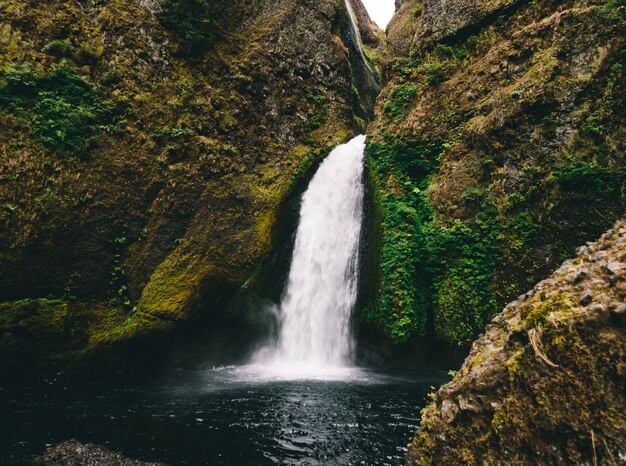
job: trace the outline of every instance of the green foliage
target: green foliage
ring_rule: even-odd
[[[426,82],[431,86],[435,86],[445,80],[445,76],[443,67],[442,63],[434,62],[423,64],[420,70],[424,77]]]
[[[465,221],[458,220],[450,227],[441,227],[432,221],[427,227],[427,246],[432,266],[434,294],[434,320],[437,336],[449,342],[469,342],[475,338],[497,311],[492,284],[494,273],[500,254],[500,245],[499,240],[500,226],[496,216],[496,210],[489,196],[485,196],[480,212],[472,219]]]
[[[384,144],[372,142],[367,148],[373,170],[381,184],[386,179],[387,186],[381,186],[382,193],[378,199],[383,221],[382,234],[381,268],[382,278],[377,302],[367,310],[367,319],[378,323],[394,341],[405,341],[416,335],[422,335],[426,332],[430,283],[427,274],[428,259],[425,246],[424,225],[432,215],[431,210],[423,190],[427,185],[427,178],[442,150],[442,145],[418,138],[404,140],[387,133]],[[389,178],[393,178],[395,183],[389,187]]]
[[[462,44],[454,47],[438,43],[432,51],[426,53],[415,50],[411,52],[409,58],[401,58],[397,60],[395,65],[408,84],[419,85],[419,89],[429,86],[435,86],[444,81],[449,73],[457,67],[467,58],[468,54],[467,47]]]
[[[560,186],[561,190],[574,200],[587,201],[608,201],[612,200],[616,201],[620,199],[623,187],[626,180],[626,169],[611,169],[599,166],[594,163],[578,163],[576,164],[563,167],[555,172],[554,175]]]
[[[44,76],[40,76],[36,69],[30,64],[19,65],[15,64],[8,67],[4,73],[4,83],[0,88],[0,108],[30,122],[33,128],[32,133],[43,146],[49,150],[80,155],[85,155],[98,135],[104,132],[112,132],[115,128],[115,117],[113,105],[101,100],[99,93],[88,83],[69,71],[59,68]]]
[[[626,0],[611,0],[604,4],[600,14],[603,18],[611,20],[620,21],[626,20]]]
[[[170,160],[174,160],[187,154],[195,134],[194,131],[186,127],[172,127],[166,126],[157,129],[152,136],[154,140],[163,146]]]
[[[477,189],[468,189],[464,195],[465,201],[477,204],[476,216],[463,221],[458,221],[451,226],[441,226],[434,214],[427,195],[429,176],[447,145],[417,138],[399,138],[386,133],[384,142],[370,142],[368,151],[371,167],[380,186],[378,201],[382,217],[381,283],[377,303],[369,307],[366,313],[368,319],[378,323],[393,341],[401,342],[426,332],[429,316],[433,316],[435,329],[439,337],[449,342],[466,342],[474,338],[496,311],[492,282],[500,251],[500,226],[493,200],[489,194]]]
[[[441,62],[448,61],[459,62],[465,59],[468,54],[467,50],[464,46],[460,45],[453,47],[448,45],[442,44],[437,44],[433,50],[433,55]]]
[[[328,104],[326,96],[323,94],[306,93],[305,98],[312,104],[313,104],[308,113],[308,119],[305,125],[305,131],[309,132],[319,128],[321,126],[327,115],[328,109]]]
[[[153,137],[156,140],[160,142],[165,141],[186,141],[194,135],[194,132],[190,129],[186,127],[166,127],[168,126],[159,128],[154,132]]]
[[[419,93],[420,88],[420,84],[402,84],[392,88],[390,99],[385,103],[385,110],[391,117],[398,118],[405,118],[407,117],[412,106],[413,101]]]
[[[320,105],[326,105],[327,100],[324,94],[318,94],[308,93],[304,95],[307,99]]]
[[[28,89],[31,89],[36,87],[40,79],[39,71],[31,63],[21,64],[15,63],[8,66],[4,72],[4,78],[6,83],[4,87],[0,89],[3,91],[6,89],[12,89],[16,92],[24,92]]]
[[[159,18],[163,24],[181,39],[188,42],[194,47],[199,47],[206,46],[214,36],[212,12],[211,6],[207,0],[174,0],[167,3],[163,10],[159,15]]]
[[[416,210],[402,201],[393,202],[388,197],[383,200],[383,207],[385,214],[385,227],[383,233],[383,248],[382,271],[384,279],[381,299],[379,305],[383,312],[382,321],[388,334],[396,341],[404,341],[412,334],[419,330],[423,333],[424,322],[416,316],[416,295],[415,284],[417,280],[417,268],[415,262],[419,252],[414,236],[416,234],[415,227],[418,221]]]
[[[419,137],[411,138],[399,138],[390,133],[386,133],[384,137],[384,143],[373,142],[369,144],[368,151],[377,171],[394,174],[399,177],[406,175],[413,180],[421,180],[436,167],[437,161],[444,148],[445,144],[433,142]]]
[[[57,40],[52,41],[45,46],[44,51],[49,54],[58,58],[64,58],[69,57],[73,54],[74,50],[73,46],[69,40]]]

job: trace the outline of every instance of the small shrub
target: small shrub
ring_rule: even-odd
[[[74,56],[75,61],[82,65],[96,66],[99,61],[102,54],[102,50],[99,50],[86,44],[82,44],[75,53]]]
[[[611,0],[604,4],[600,13],[601,16],[606,19],[618,21],[622,21],[626,20],[626,0]]]
[[[444,70],[442,64],[436,62],[424,65],[423,70],[425,76],[426,82],[432,86],[436,86],[445,80]]]
[[[610,198],[619,198],[620,196],[622,187],[626,180],[626,170],[615,170],[599,166],[593,163],[578,163],[573,165],[563,167],[555,172],[555,176],[562,190],[570,195],[583,198],[587,200],[592,199],[600,200]]]
[[[210,41],[214,34],[212,12],[213,6],[206,0],[173,0],[167,4],[159,15],[161,22],[177,36],[184,41],[193,49],[205,47]]]
[[[394,87],[391,92],[391,98],[385,103],[385,111],[391,116],[395,118],[406,118],[410,111],[414,99],[419,94],[420,86],[417,84],[402,84]]]
[[[40,77],[39,73],[35,67],[35,66],[29,63],[23,64],[19,64],[15,63],[8,66],[4,72],[4,76],[6,83],[6,88],[11,92],[22,92],[26,89],[33,88],[38,84]]]

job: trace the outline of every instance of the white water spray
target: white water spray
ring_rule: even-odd
[[[357,295],[358,267],[358,250],[362,225],[364,188],[363,183],[365,136],[358,136],[349,142],[334,149],[322,163],[310,183],[302,199],[299,222],[287,286],[279,307],[280,325],[278,342],[275,347],[263,349],[256,357],[257,362],[286,374],[298,373],[313,374],[349,366],[352,358],[352,341],[350,329],[350,319]]]

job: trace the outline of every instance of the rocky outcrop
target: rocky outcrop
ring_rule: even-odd
[[[375,121],[369,127],[368,151],[380,222],[378,260],[382,270],[378,295],[362,315],[364,326],[383,335],[405,355],[408,344],[414,354],[443,341],[453,353],[459,346],[466,349],[498,311],[532,284],[549,275],[567,257],[571,257],[578,245],[596,238],[624,213],[626,174],[624,160],[625,103],[624,12],[616,3],[600,1],[554,0],[543,2],[487,1],[462,2],[422,0],[403,2],[388,31],[389,51],[396,56],[388,71],[389,80],[379,97]]]
[[[481,26],[493,19],[495,15],[510,14],[513,9],[524,2],[520,0],[466,0],[460,1],[438,0],[421,0],[419,1],[406,1],[398,5],[399,12],[394,18],[389,29],[389,41],[391,49],[396,55],[408,55],[412,48],[421,48],[431,46],[438,42],[450,42],[456,40],[461,36],[466,36],[478,32]]]
[[[1,366],[32,354],[18,368],[46,368],[98,353],[97,349],[168,331],[196,315],[215,322],[226,304],[255,273],[270,250],[278,210],[315,163],[334,146],[363,129],[363,118],[368,112],[358,94],[363,59],[354,47],[344,0],[325,0],[320,2],[260,0],[242,1],[77,2],[60,0],[45,4],[20,0],[0,9],[0,106],[0,147],[0,332]]]
[[[362,40],[364,44],[374,49],[380,48],[383,44],[381,39],[383,32],[371,19],[368,12],[363,3],[359,0],[351,3]]]
[[[453,381],[442,387],[424,411],[419,433],[409,446],[407,464],[482,464],[489,465],[512,464],[621,464],[625,456],[626,424],[625,404],[626,382],[626,221],[620,221],[596,242],[579,248],[577,258],[566,261],[554,274],[508,305],[488,326],[483,335],[473,344],[471,352]]]
[[[43,455],[34,461],[34,466],[109,466],[166,466],[165,464],[159,463],[145,462],[129,459],[98,445],[90,444],[83,444],[74,440],[69,440],[48,449]]]
[[[498,14],[521,3],[521,0],[466,0],[460,1],[438,0],[424,0],[423,5],[423,11],[421,27],[417,32],[416,43],[421,45],[449,39],[477,26],[491,16]]]

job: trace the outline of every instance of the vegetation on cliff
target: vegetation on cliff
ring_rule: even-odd
[[[368,151],[382,223],[381,277],[377,300],[373,299],[364,315],[365,323],[383,329],[389,340],[401,344],[433,336],[452,345],[468,345],[502,306],[551,271],[579,245],[597,236],[624,213],[626,177],[624,162],[625,61],[623,4],[602,1],[494,2],[469,2],[464,6],[436,0],[405,1],[389,28],[388,46],[395,55],[386,72],[390,79],[380,97]]]

